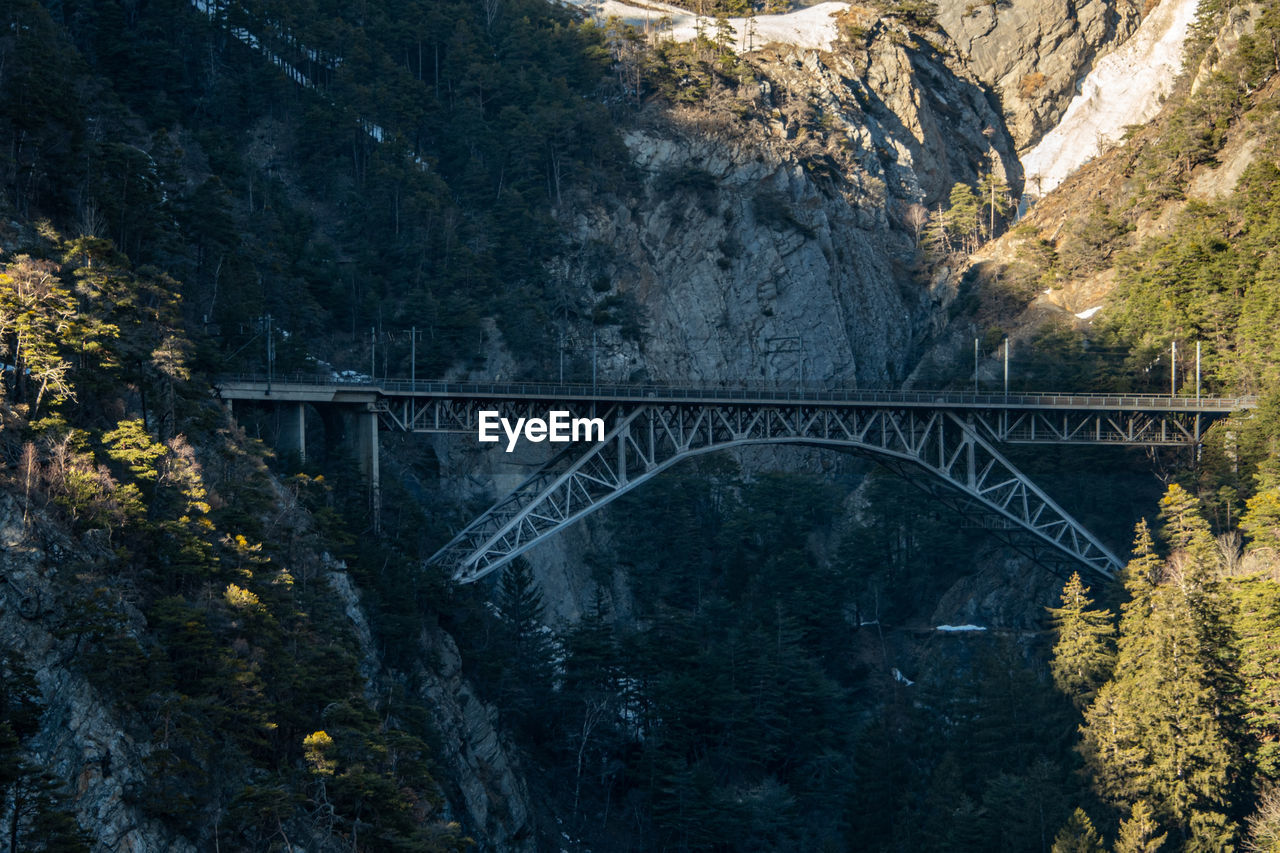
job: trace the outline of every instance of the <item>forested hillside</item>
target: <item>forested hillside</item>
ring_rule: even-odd
[[[544,311],[540,259],[556,237],[550,214],[559,180],[623,182],[607,106],[591,98],[610,71],[599,36],[545,7],[505,6],[500,21],[465,6],[196,7],[186,3],[8,3],[0,5],[1,206],[0,352],[3,374],[4,537],[3,684],[0,696],[0,805],[7,850],[146,849],[459,849],[472,844],[449,815],[428,742],[436,736],[427,704],[402,683],[374,683],[367,625],[354,612],[346,566],[329,555],[361,537],[367,518],[354,475],[280,477],[268,470],[271,453],[237,429],[210,396],[210,374],[261,361],[267,335],[275,335],[277,370],[300,369],[314,355],[338,359],[373,326],[384,341],[408,310],[424,334],[418,369],[433,373],[468,360],[478,347],[481,315],[508,318]],[[417,617],[442,590],[399,564],[379,576]],[[237,34],[244,23],[280,39],[268,48],[304,70],[310,85],[300,86]],[[505,337],[515,351],[535,343],[539,325],[520,322]]]
[[[541,263],[557,245],[550,211],[564,182],[610,187],[625,179],[607,106],[594,97],[610,75],[602,39],[541,4],[506,4],[492,20],[466,4],[385,3],[359,7],[294,4],[208,4],[207,16],[189,3],[173,3],[7,3],[5,165],[12,209],[20,217],[47,217],[67,230],[108,238],[136,263],[157,263],[183,282],[188,314],[231,352],[244,342],[253,319],[269,313],[312,353],[330,354],[344,340],[395,330],[407,315],[430,328],[420,352],[424,369],[436,372],[474,352],[480,316],[496,315],[514,350],[533,353],[538,323],[506,325],[505,319],[548,311]],[[303,352],[281,349],[282,367],[299,366]],[[307,83],[299,85],[263,54],[278,58]]]
[[[1125,4],[1044,24],[1055,36],[985,54],[951,36],[1005,5],[953,11],[914,1],[851,8],[829,53],[775,45],[745,54],[723,26],[685,43],[534,0],[368,0],[362,3],[0,0],[0,738],[0,823],[10,850],[582,850],[1187,851],[1280,849],[1280,373],[1280,255],[1280,14],[1272,3],[1202,3],[1182,80],[1161,114],[1017,219],[1018,151],[1060,114],[1079,72],[1133,28],[1140,11]],[[1203,392],[1260,395],[1258,408],[1214,427],[1202,452],[1158,455],[1076,448],[1010,456],[1131,563],[1118,582],[1046,571],[869,462],[804,450],[710,456],[665,474],[491,583],[459,588],[422,561],[494,496],[488,480],[523,475],[533,459],[486,461],[455,445],[388,436],[381,517],[375,519],[354,462],[333,446],[302,459],[269,449],[269,417],[225,408],[210,393],[214,375],[242,370],[363,372],[423,376],[583,377],[844,384],[970,384],[974,336],[990,381],[1006,335],[1014,339],[1013,387],[1166,391],[1174,341],[1181,394],[1191,394],[1194,344],[1201,343]],[[721,1],[706,14],[765,15],[777,5]]]
[[[1080,725],[1073,749],[1090,796],[1058,835],[1058,849],[1272,850],[1277,843],[1274,751],[1275,617],[1280,596],[1276,566],[1277,445],[1274,302],[1280,290],[1275,274],[1276,122],[1277,19],[1270,4],[1202,3],[1188,50],[1187,74],[1162,114],[1148,126],[1132,128],[1127,143],[1101,156],[1049,198],[974,267],[971,303],[978,317],[1014,330],[1025,343],[1064,347],[1056,366],[1029,358],[1024,381],[1051,379],[1058,386],[1168,392],[1171,344],[1179,345],[1175,374],[1179,394],[1195,394],[1196,343],[1202,347],[1201,383],[1204,393],[1260,394],[1259,409],[1215,429],[1202,455],[1166,471],[1167,493],[1138,525],[1123,590],[1102,591],[1109,609],[1094,608],[1078,578],[1073,578],[1053,615],[1057,639],[1050,665],[1055,683],[1076,705]],[[1068,314],[1090,304],[1100,304],[1082,323]],[[1019,321],[1012,313],[1032,302]]]

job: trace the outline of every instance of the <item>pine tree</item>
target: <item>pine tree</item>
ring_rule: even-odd
[[[522,723],[529,722],[534,710],[550,696],[552,676],[552,647],[543,625],[545,608],[541,592],[537,586],[528,562],[519,558],[507,566],[500,581],[497,604],[502,629],[499,644],[503,672],[499,688],[503,706]]]
[[[1103,853],[1104,849],[1101,838],[1088,815],[1078,807],[1056,835],[1051,849],[1053,853]]]
[[[1210,810],[1199,810],[1191,812],[1188,837],[1183,849],[1187,853],[1221,853],[1234,850],[1234,843],[1238,834],[1238,826],[1221,812]]]
[[[989,239],[993,239],[999,222],[1004,220],[1012,208],[1008,185],[1001,176],[993,170],[983,174],[979,182],[978,194],[985,212],[983,224]]]
[[[727,14],[722,11],[715,16],[715,42],[718,57],[724,57],[730,52],[736,33],[730,22]]]
[[[1241,519],[1240,527],[1249,535],[1251,544],[1256,548],[1268,548],[1274,550],[1280,547],[1280,486],[1260,491],[1246,501],[1246,510]]]
[[[978,196],[970,185],[963,183],[956,183],[951,189],[949,196],[949,208],[945,215],[945,224],[948,231],[962,237],[966,251],[972,252],[977,249],[980,214],[980,206]]]
[[[1215,567],[1217,560],[1217,553],[1210,528],[1200,512],[1199,500],[1174,482],[1169,487],[1160,503],[1160,517],[1164,524],[1161,531],[1164,539],[1174,552],[1185,551],[1203,570]]]
[[[1132,601],[1146,598],[1160,578],[1162,563],[1156,552],[1154,543],[1148,523],[1145,518],[1139,521],[1135,527],[1135,536],[1132,559],[1126,567],[1124,583]]]
[[[537,586],[528,563],[521,558],[508,565],[501,578],[497,602],[499,617],[502,623],[510,653],[514,659],[522,661],[532,652],[538,649],[545,609],[541,593]]]
[[[1089,590],[1083,583],[1078,573],[1073,573],[1065,586],[1061,598],[1062,608],[1048,608],[1057,636],[1050,668],[1056,685],[1080,708],[1087,706],[1099,688],[1108,678],[1115,661],[1114,642],[1115,628],[1110,611],[1089,609],[1093,602],[1087,597]]]
[[[948,218],[939,204],[934,214],[927,219],[927,226],[925,246],[931,257],[945,258],[955,250],[953,242],[954,235],[949,230]]]
[[[1129,817],[1121,823],[1118,836],[1114,848],[1114,853],[1158,853],[1167,837],[1167,833],[1156,834],[1159,828],[1150,805],[1142,800],[1133,803]]]
[[[1123,607],[1114,675],[1086,711],[1079,748],[1098,794],[1114,804],[1128,806],[1145,799],[1159,817],[1195,837],[1228,838],[1233,828],[1219,814],[1230,803],[1240,774],[1240,756],[1234,733],[1226,726],[1235,717],[1229,660],[1213,643],[1221,642],[1225,621],[1219,597],[1205,575],[1183,571],[1180,582],[1154,586],[1148,583],[1152,553],[1145,525],[1138,525],[1136,555],[1125,578],[1134,598]],[[1171,516],[1175,537],[1198,529],[1203,521],[1189,511]]]
[[[1233,579],[1229,587],[1235,606],[1234,628],[1238,636],[1242,713],[1241,718],[1250,743],[1252,761],[1259,775],[1273,782],[1280,781],[1280,585],[1264,574]]]

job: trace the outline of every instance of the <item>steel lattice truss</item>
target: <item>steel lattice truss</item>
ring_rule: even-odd
[[[1224,414],[1219,411],[1097,407],[1060,407],[976,406],[956,407],[941,401],[937,405],[915,404],[899,408],[925,414],[946,410],[963,413],[981,434],[1001,443],[1059,443],[1143,446],[1186,446],[1200,443],[1207,422]],[[479,409],[491,409],[508,418],[544,417],[550,408],[573,406],[575,415],[596,416],[619,406],[652,405],[672,405],[689,409],[760,410],[770,405],[766,403],[599,401],[551,401],[526,398],[406,397],[384,397],[369,405],[381,414],[384,423],[389,429],[418,432],[476,432]],[[787,402],[777,404],[777,411],[824,411],[842,417],[852,412],[895,410],[894,406]]]
[[[414,432],[477,434],[480,411],[493,410],[506,419],[546,417],[550,410],[572,409],[575,417],[601,417],[609,425],[604,442],[571,446],[465,529],[431,559],[463,582],[471,582],[505,565],[527,549],[686,457],[733,446],[788,442],[864,452],[1043,563],[1081,563],[1107,576],[1115,572],[1120,561],[995,450],[993,443],[1196,447],[1211,421],[1257,405],[1254,398],[1187,397],[1137,394],[973,393],[950,391],[703,386],[619,385],[426,381],[381,378],[349,382],[320,375],[283,377],[225,377],[217,386],[222,400],[357,409],[374,413],[386,429]],[[376,429],[368,446],[376,462]]]
[[[904,474],[925,471],[934,475],[931,490],[942,502],[963,511],[1037,559],[1071,560],[1110,578],[1122,562],[997,451],[991,440],[1155,444],[1191,444],[1199,439],[1199,423],[1178,425],[1177,420],[1139,414],[1109,417],[1100,414],[1065,420],[1053,413],[966,412],[943,408],[859,408],[835,406],[682,404],[678,403],[623,404],[600,413],[610,427],[603,442],[571,446],[460,532],[429,561],[448,570],[460,582],[472,582],[500,568],[540,542],[685,458],[712,451],[753,444],[788,443],[830,447],[867,453]],[[437,401],[396,414],[394,427],[427,431],[474,430],[475,408],[463,402]],[[505,415],[546,413],[547,405],[517,401],[488,407],[501,409]]]

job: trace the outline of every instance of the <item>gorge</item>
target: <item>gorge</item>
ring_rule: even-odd
[[[1018,0],[996,3],[549,3],[539,0],[12,1],[0,37],[0,534],[0,843],[13,850],[1265,850],[1280,836],[1275,691],[1280,630],[1277,375],[1280,21],[1270,3]],[[476,583],[460,584],[428,558],[564,447],[547,442],[379,429],[393,413],[372,397],[342,411],[217,399],[228,377],[260,375],[279,401],[293,376],[354,390],[404,379],[619,387],[981,394],[1064,391],[1188,402],[1227,398],[1181,448],[1001,446],[1007,463],[1115,557],[1117,580],[1036,563],[943,500],[864,457],[725,434],[730,448],[682,461]],[[962,496],[1029,501],[1024,522],[1043,523],[1031,492],[985,480],[1004,470],[971,441],[950,455]],[[934,425],[895,415],[875,422],[907,444]],[[1097,431],[1135,429],[1116,409],[1091,421]]]

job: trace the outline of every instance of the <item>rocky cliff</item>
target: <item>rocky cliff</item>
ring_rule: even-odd
[[[124,718],[81,671],[71,665],[77,655],[78,640],[65,634],[69,588],[78,583],[105,583],[96,572],[116,559],[103,537],[76,540],[45,514],[36,510],[25,512],[20,499],[0,490],[0,535],[4,556],[0,571],[0,647],[15,653],[23,664],[35,671],[43,707],[40,728],[29,744],[29,759],[61,780],[73,780],[74,806],[80,825],[92,828],[99,849],[135,853],[163,850],[193,853],[199,848],[145,813],[131,791],[149,776],[143,762],[154,747],[147,739],[137,740]],[[145,619],[128,601],[127,590],[115,589],[117,611],[133,637],[145,634]]]
[[[1130,5],[1099,2],[1061,8],[1028,4],[977,10],[991,19],[982,33],[971,30],[976,17],[939,18],[961,41],[961,50],[939,34],[853,7],[841,21],[842,39],[829,51],[774,44],[745,56],[742,80],[692,104],[649,103],[623,137],[640,180],[638,191],[624,195],[577,195],[559,208],[569,244],[559,263],[563,304],[556,308],[562,348],[583,373],[592,359],[600,379],[684,382],[800,382],[821,387],[895,386],[909,376],[933,336],[943,328],[956,285],[949,275],[925,276],[918,247],[920,214],[945,206],[951,186],[992,170],[1019,192],[1023,181],[1016,148],[1046,128],[1069,99],[1076,77],[1094,57],[1132,30],[1138,15]],[[557,618],[574,619],[593,590],[573,556],[605,532],[590,521],[568,541],[549,544],[529,555]],[[436,445],[451,494],[474,499],[487,488],[500,495],[539,464],[543,456],[478,455],[444,441]],[[1030,110],[1006,100],[1003,116],[991,94],[1033,69],[1048,69]],[[514,371],[517,366],[495,345],[488,360],[490,373]]]
[[[600,379],[714,383],[803,383],[819,387],[895,386],[909,373],[927,337],[941,325],[954,290],[946,276],[934,282],[924,275],[910,214],[944,203],[952,185],[993,169],[1016,185],[1020,179],[1014,145],[978,82],[959,62],[901,23],[876,20],[830,53],[777,45],[750,55],[745,80],[695,105],[649,104],[623,138],[641,181],[634,195],[578,196],[560,210],[570,238],[558,272],[565,283],[561,340],[580,372],[593,354]],[[478,453],[443,440],[435,444],[449,492],[462,499],[514,487],[545,455]],[[573,619],[593,593],[576,552],[604,532],[586,527],[575,544],[551,543],[529,555],[556,616]],[[495,346],[487,362],[493,375],[516,369],[508,356]]]
[[[799,381],[828,385],[889,385],[907,373],[939,297],[915,279],[919,257],[907,216],[912,205],[931,206],[943,199],[955,181],[975,182],[979,173],[993,167],[1015,184],[1020,180],[1013,144],[975,78],[903,26],[881,21],[831,53],[777,46],[749,55],[751,79],[696,106],[650,106],[624,140],[642,179],[642,191],[630,197],[579,198],[564,214],[574,248],[566,266],[589,266],[610,289],[593,297],[596,305],[622,297],[638,305],[643,332],[611,336],[602,368],[612,377],[644,376],[671,381]]]
[[[1134,30],[1145,9],[1134,0],[1014,0],[1010,2],[973,2],[969,0],[951,0],[939,4],[938,20],[957,45],[960,54],[980,80],[998,94],[1008,129],[1020,149],[1030,146],[1058,122],[1075,93],[1078,84],[1095,60],[1125,40]]]
[[[162,741],[166,709],[140,710],[121,701],[114,684],[145,682],[159,652],[154,646],[156,627],[138,606],[144,594],[127,572],[104,530],[77,535],[38,499],[29,504],[9,491],[0,490],[0,649],[35,674],[40,706],[39,728],[24,741],[22,758],[60,784],[95,851],[191,853],[239,843],[231,805],[208,820],[195,820],[178,829],[165,804],[154,800],[157,787],[190,785],[190,779],[164,780],[155,759],[173,746]],[[446,801],[442,817],[457,820],[480,840],[480,850],[532,850],[531,814],[522,774],[498,733],[496,711],[479,698],[460,671],[456,644],[446,632],[434,628],[418,637],[420,667],[411,676],[436,733],[438,780]],[[305,547],[294,550],[292,566],[299,576],[310,575],[329,590],[341,616],[328,626],[329,640],[350,644],[358,659],[366,697],[373,703],[407,682],[386,671],[355,584],[344,565]],[[349,848],[312,820],[286,819],[279,831],[294,844],[318,851]],[[218,796],[233,797],[256,781],[232,760],[223,767],[224,777],[183,793],[211,803]],[[96,621],[106,620],[115,650],[98,659],[99,673],[84,663],[86,653],[99,654]],[[281,491],[281,515],[305,527],[307,517]],[[223,742],[221,751],[236,756],[236,747]]]

